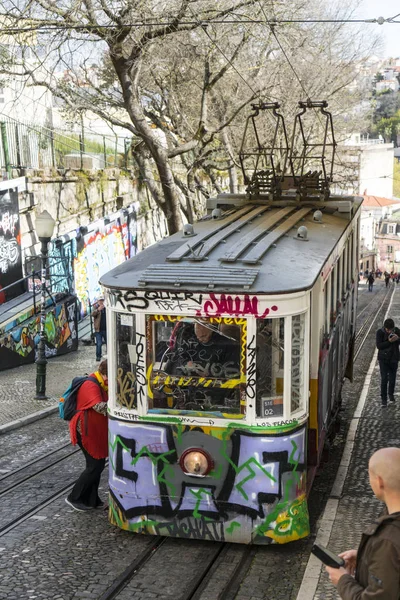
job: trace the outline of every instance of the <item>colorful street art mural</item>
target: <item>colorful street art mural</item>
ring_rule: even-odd
[[[154,422],[143,416],[137,423],[131,423],[109,419],[110,503],[110,519],[115,525],[134,532],[177,537],[256,544],[284,543],[302,538],[310,534],[306,495],[306,466],[305,461],[306,427],[265,429],[233,423],[224,428],[184,425],[178,421],[173,425]],[[214,463],[212,470],[207,476],[199,478],[188,475],[180,468],[179,459],[185,451],[193,448],[206,448]]]
[[[62,303],[47,311],[45,323],[46,342],[45,351],[47,358],[64,354],[77,349],[78,342],[77,331],[77,310],[76,299],[71,297]],[[36,350],[40,337],[39,333],[40,327],[40,313],[20,325],[15,326],[9,331],[3,332],[0,338],[0,370],[34,362],[36,358]]]
[[[22,270],[21,247],[18,196],[17,192],[7,190],[0,193],[0,289],[4,288],[18,281],[22,278]],[[21,294],[23,290],[21,286],[17,285],[6,291],[4,301]]]
[[[86,315],[91,304],[101,295],[99,280],[103,274],[135,255],[137,250],[136,243],[137,226],[136,217],[136,212],[131,212],[109,224],[105,224],[100,228],[81,236],[76,245],[76,254],[73,261],[75,281],[75,290],[81,305],[81,316]]]

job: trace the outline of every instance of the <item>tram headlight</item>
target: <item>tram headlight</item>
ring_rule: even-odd
[[[196,448],[190,448],[183,452],[180,458],[179,465],[186,474],[200,477],[205,476],[214,468],[214,463],[210,455],[205,450]]]

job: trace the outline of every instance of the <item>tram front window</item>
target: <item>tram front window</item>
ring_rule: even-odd
[[[257,417],[274,417],[283,415],[284,373],[284,318],[271,319],[257,320],[256,346],[257,373],[256,397]]]
[[[240,402],[245,399],[245,352],[241,352],[241,344],[246,345],[244,323],[233,324],[231,319],[211,318],[205,319],[168,316],[147,316],[148,363],[147,367],[149,375],[149,409],[154,412],[179,411],[194,411],[204,413],[218,413],[218,416],[241,414],[245,403]]]

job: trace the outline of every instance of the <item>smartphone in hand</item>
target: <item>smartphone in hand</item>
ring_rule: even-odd
[[[333,568],[337,568],[344,567],[345,563],[344,559],[340,557],[323,546],[321,544],[315,543],[312,548],[311,551],[314,555],[326,565]]]

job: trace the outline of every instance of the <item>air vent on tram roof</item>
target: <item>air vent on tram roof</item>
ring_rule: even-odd
[[[242,287],[245,290],[250,289],[260,271],[257,269],[218,266],[214,267],[206,265],[189,265],[185,264],[184,268],[178,265],[155,264],[145,270],[138,281],[139,286],[143,287],[150,286],[154,288],[162,288],[166,285],[172,285],[175,287],[199,286],[211,289],[222,287],[225,289]]]
[[[228,237],[236,232],[244,225],[251,222],[256,217],[269,210],[267,206],[250,206],[239,210],[234,214],[227,218],[219,220],[219,227],[210,229],[195,238],[191,243],[187,243],[180,247],[167,257],[167,260],[171,262],[177,262],[184,259],[187,255],[188,260],[198,260],[196,261],[206,260],[208,254]]]

